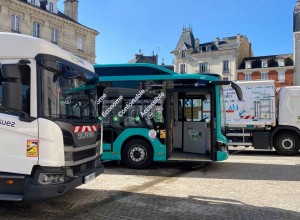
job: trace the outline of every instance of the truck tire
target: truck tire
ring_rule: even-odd
[[[129,167],[135,169],[145,169],[149,167],[152,162],[153,158],[153,154],[151,146],[145,141],[140,139],[130,140],[123,148],[122,151],[122,161]]]
[[[280,133],[275,139],[275,143],[274,147],[279,154],[285,156],[289,156],[294,155],[298,153],[300,148],[299,143],[299,136],[292,132],[288,132],[284,133]]]

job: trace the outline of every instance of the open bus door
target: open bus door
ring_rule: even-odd
[[[188,160],[197,161],[211,161],[213,157],[212,141],[213,135],[211,135],[213,131],[212,126],[213,127],[211,105],[211,93],[207,91],[189,91],[181,92],[173,91],[168,93],[167,94],[167,116],[168,122],[167,127],[168,134],[167,145],[169,154],[168,155],[168,160],[180,160],[184,161]]]

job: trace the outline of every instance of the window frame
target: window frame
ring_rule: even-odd
[[[208,62],[203,62],[199,63],[199,72],[202,73],[209,73]]]
[[[17,33],[21,33],[21,17],[15,14],[11,14],[11,31]]]
[[[268,68],[268,61],[266,60],[262,60],[261,63],[262,68]]]
[[[41,24],[39,22],[35,21],[33,21],[32,30],[33,32],[32,33],[33,37],[40,38],[41,38]]]
[[[251,73],[246,73],[245,76],[245,81],[251,81],[252,80],[252,76]]]
[[[268,72],[262,72],[261,75],[261,80],[268,80]]]
[[[278,71],[278,82],[281,83],[285,83],[286,80],[284,79],[286,78],[285,75],[285,71]]]
[[[229,60],[223,60],[223,72],[225,73],[229,73]]]
[[[84,44],[84,40],[82,36],[77,36],[77,49],[82,52],[83,52]]]
[[[59,38],[59,29],[54,27],[52,27],[51,30],[51,42],[55,44],[58,44]]]
[[[182,74],[186,74],[186,64],[180,64],[180,73]]]

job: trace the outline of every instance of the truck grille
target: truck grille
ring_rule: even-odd
[[[91,157],[96,155],[96,148],[92,148],[94,149],[83,150],[85,151],[74,152],[73,155],[73,161],[77,161],[87,158]]]

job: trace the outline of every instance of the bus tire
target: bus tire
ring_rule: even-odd
[[[123,148],[122,151],[122,161],[129,167],[135,169],[145,169],[149,167],[152,162],[153,158],[153,152],[151,147],[146,141],[139,139],[129,141]]]
[[[299,136],[292,132],[284,132],[286,133],[281,133],[277,135],[276,135],[274,147],[277,152],[281,155],[286,156],[290,156],[294,155],[298,153],[300,148],[299,143],[300,143],[299,138]]]

